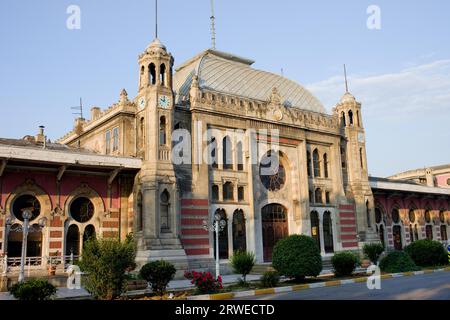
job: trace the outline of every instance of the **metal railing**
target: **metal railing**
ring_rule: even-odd
[[[77,262],[81,257],[74,255],[66,255],[64,256],[53,256],[31,257],[27,257],[25,260],[25,268],[28,274],[33,270],[40,270],[44,269],[49,266],[55,266],[57,269],[59,266],[63,266],[64,272],[71,265]],[[5,275],[11,272],[16,272],[20,269],[21,257],[12,257],[2,256],[0,259],[0,274]]]

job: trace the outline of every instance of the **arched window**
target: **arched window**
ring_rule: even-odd
[[[218,201],[219,199],[219,187],[217,185],[213,185],[212,188],[212,200],[214,201]]]
[[[312,173],[311,166],[312,166],[311,155],[310,151],[307,151],[307,171],[308,177],[312,177]]]
[[[245,218],[244,214],[242,210],[236,210],[233,215],[233,224],[232,228],[233,232],[233,251],[246,251],[246,225]]]
[[[170,202],[170,196],[168,191],[164,190],[160,197],[160,220],[161,232],[170,232],[170,224],[169,213],[170,205],[169,200]]]
[[[70,208],[70,214],[72,218],[76,221],[80,223],[84,223],[90,221],[94,215],[94,206],[92,202],[88,198],[84,197],[79,197],[74,200],[71,204],[69,210]]]
[[[315,241],[319,250],[321,250],[320,235],[320,225],[318,213],[317,211],[313,211],[312,210],[310,220],[311,218],[311,236]]]
[[[323,202],[322,193],[322,189],[318,188],[315,191],[315,203],[318,204],[322,204]]]
[[[325,253],[330,253],[334,252],[333,233],[331,214],[328,210],[324,213],[323,220],[323,229],[324,245]]]
[[[234,187],[232,183],[230,182],[226,182],[223,186],[223,200],[227,201],[231,201],[234,200]]]
[[[319,153],[317,149],[315,149],[313,153],[313,161],[314,173],[314,177],[320,177],[320,164]]]
[[[160,141],[160,145],[166,145],[166,120],[165,116],[162,116],[160,119],[160,128],[159,132]]]
[[[353,112],[350,110],[348,113],[350,125],[352,126],[354,124],[353,119]]]
[[[77,225],[73,224],[74,225],[70,225],[67,231],[66,238],[66,255],[70,255],[72,254],[76,256],[80,256],[80,233],[79,229]]]
[[[83,249],[85,244],[85,243],[90,240],[92,240],[96,238],[96,234],[95,227],[92,225],[87,225],[84,231],[83,238]]]
[[[329,166],[328,161],[328,157],[326,153],[323,156],[324,173],[324,177],[327,178],[329,177],[328,166]]]
[[[156,68],[154,63],[151,63],[149,66],[149,84],[151,85],[155,85],[156,83]]]
[[[342,112],[341,117],[341,122],[343,127],[347,126],[346,125],[346,119],[345,114],[346,113]]]
[[[210,163],[213,168],[218,168],[217,149],[217,141],[215,137],[211,137],[210,144],[209,142],[210,154]]]
[[[243,150],[242,142],[238,142],[237,145],[237,168],[239,171],[243,171],[244,167],[244,163]]]
[[[229,136],[225,136],[222,142],[223,152],[222,157],[223,155],[223,168],[226,169],[231,169],[233,168],[232,151],[232,147],[231,140]]]
[[[219,258],[222,259],[228,259],[229,255],[228,244],[228,223],[227,223],[222,230],[219,231]],[[225,210],[221,209],[217,209],[219,210],[216,210],[215,215],[220,214],[221,219],[227,221],[227,218]],[[214,256],[216,257],[217,253],[216,252],[216,235],[214,230]]]
[[[143,77],[145,73],[145,68],[146,67],[142,66],[140,72],[140,78],[139,83],[141,88],[143,84],[142,82],[143,78]]]
[[[160,84],[163,86],[167,85],[166,84],[166,68],[165,64],[161,64],[160,67]]]

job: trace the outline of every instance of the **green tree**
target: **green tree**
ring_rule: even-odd
[[[88,241],[83,249],[82,258],[79,264],[82,271],[87,273],[83,283],[86,290],[92,294],[96,299],[105,300],[112,300],[120,296],[126,289],[126,271],[135,268],[135,242],[130,236],[122,243],[117,239],[92,239]]]

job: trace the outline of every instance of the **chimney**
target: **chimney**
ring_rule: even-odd
[[[35,139],[36,143],[40,143],[44,144],[46,139],[45,134],[44,132],[45,128],[44,126],[39,126],[38,133],[35,137]]]
[[[91,110],[91,120],[95,120],[98,119],[101,113],[101,109],[98,107],[92,107]]]

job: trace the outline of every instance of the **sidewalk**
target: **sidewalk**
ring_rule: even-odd
[[[71,290],[64,288],[58,288],[57,291],[56,299],[88,299],[90,296],[88,292],[84,289],[76,290],[78,289]],[[169,283],[168,290],[177,290],[190,289],[194,288],[194,287],[189,280],[174,280]],[[241,275],[223,275],[222,278],[223,284],[227,284],[236,283],[239,279]],[[13,296],[6,292],[0,292],[0,300],[15,300]],[[146,290],[137,290],[135,291],[130,291],[125,294],[129,295],[137,295],[146,293]],[[247,278],[248,281],[254,281],[260,279],[260,275],[248,275]]]

